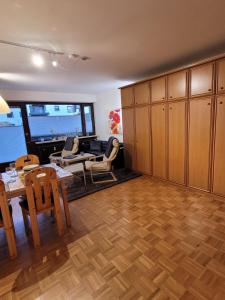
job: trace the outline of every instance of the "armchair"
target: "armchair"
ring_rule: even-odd
[[[105,154],[91,158],[87,161],[85,163],[85,168],[90,171],[91,177],[93,183],[103,183],[108,182],[117,181],[117,179],[112,170],[112,162],[116,157],[118,153],[119,149],[119,140],[114,137],[110,137],[108,141],[106,149]],[[112,177],[112,179],[104,180],[100,180],[98,181],[94,180],[94,177],[103,174],[110,174]],[[102,158],[102,160],[100,161],[96,161],[97,158]]]
[[[73,163],[73,156],[78,152],[79,148],[79,141],[78,137],[67,137],[63,150],[58,152],[52,153],[49,157],[51,163],[56,163],[61,165],[62,166],[66,164],[66,161],[68,164],[68,158],[70,159],[70,163]],[[65,159],[67,160],[64,160]]]

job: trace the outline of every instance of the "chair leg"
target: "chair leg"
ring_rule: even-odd
[[[38,225],[37,216],[36,212],[34,210],[30,212],[30,217],[31,227],[33,239],[34,246],[35,248],[40,246],[40,237]]]
[[[15,258],[17,255],[17,251],[16,247],[15,236],[13,227],[13,223],[11,219],[11,226],[6,228],[5,229],[6,236],[8,245],[9,253],[11,258]]]
[[[113,182],[117,181],[117,179],[113,172],[111,171],[95,173],[94,174],[91,170],[91,177],[92,183],[96,184],[101,183]],[[110,174],[112,177],[112,179],[105,180],[101,180],[95,181],[94,179],[94,175],[100,175],[102,174]]]
[[[85,188],[87,187],[86,179],[85,170],[83,170],[83,176],[84,180]]]
[[[25,210],[25,209],[22,208],[22,212],[24,223],[25,231],[28,236],[29,230],[29,225],[28,216]]]

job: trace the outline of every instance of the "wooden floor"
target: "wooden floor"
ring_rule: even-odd
[[[214,299],[221,300],[225,299],[225,202],[212,196],[195,192],[186,191],[181,188],[144,177],[140,177],[108,189],[104,190],[70,203],[70,207],[72,218],[72,227],[61,240],[57,234],[56,226],[49,217],[45,216],[40,219],[41,228],[42,248],[36,252],[33,248],[32,243],[25,237],[22,219],[18,206],[14,204],[14,214],[19,258],[11,262],[8,258],[5,238],[3,232],[0,233],[0,299],[100,299],[104,300],[113,299]]]

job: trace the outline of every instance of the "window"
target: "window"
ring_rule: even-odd
[[[1,142],[0,153],[0,163],[15,161],[15,159],[23,155],[26,155],[27,153],[26,143],[25,140],[23,124],[21,116],[21,111],[19,107],[12,107],[11,110],[10,117],[8,117],[9,113],[8,115],[4,114],[0,114],[0,138]]]
[[[60,111],[60,107],[57,105],[55,105],[54,108],[55,111]]]
[[[59,109],[55,110],[56,105],[48,104],[50,105],[36,105],[30,104],[26,105],[26,106],[31,137],[32,140],[43,140],[48,139],[54,137],[58,138],[67,135],[75,135],[82,136],[83,132],[81,116],[81,110],[80,105],[57,105]]]
[[[90,135],[94,134],[93,123],[92,114],[92,110],[90,105],[85,105],[84,108],[84,115],[85,121],[86,131],[86,135]]]
[[[7,114],[7,118],[13,118],[14,116],[12,110],[11,112]]]

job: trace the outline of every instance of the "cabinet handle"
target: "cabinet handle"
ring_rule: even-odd
[[[211,88],[207,90],[209,91],[213,90],[211,89]]]
[[[208,105],[211,105],[211,103],[208,103]]]
[[[164,112],[164,107],[163,110]]]
[[[170,98],[173,98],[173,96],[170,96]]]
[[[225,88],[222,86],[219,88],[222,90]]]
[[[166,98],[162,97],[163,100]]]
[[[222,100],[221,102],[220,100],[220,104],[223,104]]]

